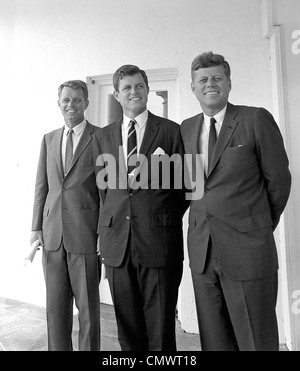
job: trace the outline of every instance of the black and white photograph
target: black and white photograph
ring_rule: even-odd
[[[199,366],[202,351],[300,351],[300,135],[300,1],[294,0],[0,0],[0,98],[2,110],[1,178],[0,315],[0,351],[99,351],[98,365],[137,368],[151,366]]]

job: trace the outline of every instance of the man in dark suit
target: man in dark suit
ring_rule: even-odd
[[[43,265],[46,287],[46,302],[48,337],[48,350],[72,350],[73,298],[79,312],[79,350],[100,350],[100,301],[99,297],[100,263],[97,253],[97,228],[99,212],[99,192],[96,182],[95,166],[96,160],[94,141],[95,133],[101,129],[94,126],[85,120],[84,113],[88,105],[88,91],[87,86],[83,81],[75,80],[63,83],[58,89],[59,99],[58,104],[65,120],[65,126],[45,135],[42,141],[36,181],[33,214],[31,244],[38,239],[43,248]]]
[[[160,156],[179,155],[179,163],[183,154],[183,146],[179,125],[165,118],[155,116],[147,110],[149,88],[146,73],[134,65],[124,65],[117,70],[113,76],[114,96],[123,108],[123,117],[103,128],[99,142],[100,151],[103,156],[109,154],[116,160],[116,182],[110,180],[115,176],[108,165],[104,170],[106,174],[107,186],[104,190],[99,181],[102,170],[98,174],[97,181],[102,191],[103,204],[99,221],[101,259],[105,266],[114,305],[118,329],[118,335],[121,349],[126,351],[139,350],[176,350],[175,323],[175,316],[179,285],[182,277],[183,245],[182,218],[187,206],[184,200],[184,193],[181,185],[178,190],[174,187],[172,166],[170,166],[170,186],[164,188],[161,180],[151,174],[151,164]],[[103,166],[105,157],[97,163]],[[138,162],[131,159],[138,155]],[[130,141],[135,136],[134,146]],[[101,176],[102,185],[105,177]],[[177,170],[180,176],[180,165]]]
[[[271,114],[263,108],[231,105],[227,100],[231,89],[230,66],[222,56],[209,52],[197,56],[192,63],[192,90],[201,105],[202,113],[183,121],[181,129],[186,154],[201,154],[203,169],[205,173],[203,198],[191,201],[189,216],[188,249],[194,289],[202,350],[278,350],[279,346],[276,314],[277,280],[278,260],[273,234],[289,197],[291,182],[291,177],[288,167],[288,161],[281,134]]]

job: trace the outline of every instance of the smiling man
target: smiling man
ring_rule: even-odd
[[[42,142],[36,180],[32,227],[31,243],[38,240],[43,249],[43,266],[45,278],[47,299],[46,303],[48,338],[48,350],[63,351],[73,350],[72,337],[73,313],[73,303],[74,299],[79,312],[78,316],[79,322],[79,350],[100,350],[100,305],[99,292],[100,270],[99,258],[97,252],[97,228],[100,200],[95,171],[96,156],[94,143],[95,133],[101,129],[90,124],[85,118],[85,111],[88,106],[88,89],[86,84],[79,80],[71,80],[60,85],[58,91],[58,105],[64,118],[65,125],[45,135]]]
[[[178,290],[182,274],[183,244],[182,217],[188,205],[184,200],[185,194],[184,189],[176,189],[172,184],[168,190],[161,187],[151,189],[151,174],[149,173],[147,187],[136,187],[136,169],[129,160],[133,155],[141,155],[149,165],[149,171],[152,157],[163,154],[183,156],[183,146],[179,125],[165,118],[157,116],[147,110],[147,105],[149,90],[147,74],[135,65],[123,65],[115,72],[113,78],[114,96],[124,109],[122,117],[104,128],[99,139],[100,153],[113,155],[117,163],[117,174],[123,173],[118,169],[124,167],[127,188],[113,188],[109,186],[101,193],[103,200],[99,222],[101,260],[105,265],[115,310],[118,329],[118,337],[122,350],[129,351],[141,350],[148,351],[176,350],[175,319]],[[119,160],[119,147],[123,155]],[[110,174],[106,167],[108,179]],[[115,184],[120,184],[119,179]],[[171,174],[170,179],[174,178]]]
[[[189,217],[188,242],[189,258],[193,282],[202,350],[279,350],[276,314],[277,281],[278,259],[273,234],[288,200],[291,183],[291,177],[288,167],[288,160],[280,131],[271,114],[263,108],[233,105],[227,102],[231,88],[230,66],[223,56],[209,52],[198,56],[193,60],[191,68],[192,81],[191,85],[192,91],[199,102],[203,112],[182,122],[181,129],[186,154],[202,154],[203,161],[202,166],[205,173],[204,195],[201,200],[191,201]]]

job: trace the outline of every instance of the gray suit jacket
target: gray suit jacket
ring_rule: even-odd
[[[32,230],[42,230],[46,250],[58,250],[63,239],[66,250],[75,253],[91,254],[96,252],[97,240],[97,227],[99,212],[99,192],[96,183],[95,165],[96,161],[96,155],[94,144],[95,132],[102,131],[88,122],[76,149],[68,174],[64,178],[61,154],[61,145],[63,128],[55,130],[45,135],[42,141],[36,180],[32,226]]]
[[[192,201],[190,207],[188,237],[188,248],[191,269],[199,273],[203,272],[206,257],[208,241],[210,234],[222,268],[229,278],[236,280],[245,280],[256,279],[270,275],[278,270],[278,261],[273,232],[277,225],[288,200],[291,184],[291,177],[288,167],[288,160],[284,147],[283,140],[277,125],[269,112],[262,108],[242,106],[235,106],[229,103],[215,149],[210,172],[205,180],[203,197],[199,200]],[[203,113],[183,121],[181,129],[186,154],[192,154],[201,153],[200,142],[200,134],[203,121]]]

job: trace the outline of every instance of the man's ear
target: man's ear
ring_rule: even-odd
[[[113,94],[114,98],[119,102],[118,95],[119,93],[116,91],[114,91]]]
[[[228,79],[228,84],[230,88],[231,91],[232,87],[231,79]]]
[[[85,102],[85,109],[87,109],[89,105],[89,101],[88,98]]]
[[[192,81],[191,84],[191,89],[194,94],[195,86],[193,82]]]

